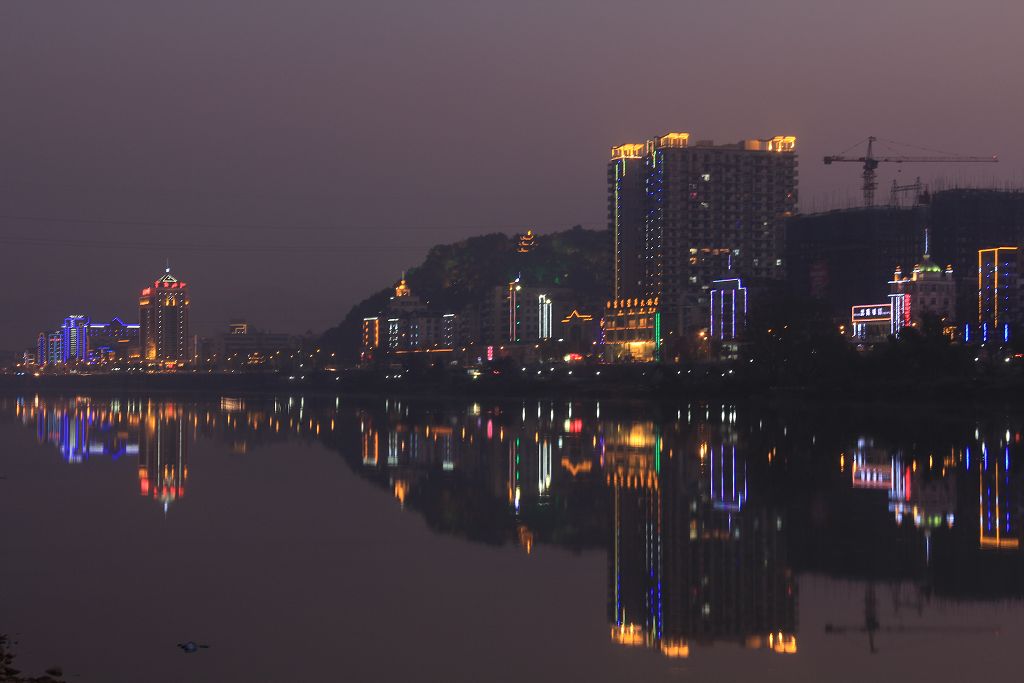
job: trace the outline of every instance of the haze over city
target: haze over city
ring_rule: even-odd
[[[2,3],[0,10],[0,279],[0,348],[15,349],[69,312],[86,311],[97,317],[134,314],[139,289],[160,274],[167,258],[195,292],[192,326],[198,334],[219,330],[230,316],[284,332],[321,331],[340,321],[350,306],[420,261],[429,246],[481,233],[607,227],[607,161],[610,146],[677,129],[723,144],[753,136],[796,135],[800,165],[799,206],[803,212],[858,203],[860,166],[823,166],[820,160],[870,135],[954,153],[1000,156],[1000,165],[881,168],[880,191],[894,178],[969,184],[1024,185],[1024,96],[1017,87],[1024,6],[1003,2],[643,2],[615,5],[578,1],[501,4],[469,2],[225,2]]]

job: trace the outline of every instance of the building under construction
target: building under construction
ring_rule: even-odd
[[[853,305],[886,302],[889,291],[889,281],[895,268],[910,269],[927,252],[942,268],[951,264],[957,292],[956,312],[957,322],[972,323],[978,320],[978,253],[980,249],[1003,246],[1020,246],[1024,241],[1024,192],[987,189],[953,189],[922,196],[916,205],[908,208],[890,207],[859,208],[796,216],[789,220],[786,237],[787,277],[794,294],[826,301],[835,316],[845,318]]]

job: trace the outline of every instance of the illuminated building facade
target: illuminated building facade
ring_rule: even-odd
[[[82,315],[72,315],[65,318],[61,330],[61,362],[66,363],[85,361],[88,357],[89,344],[88,331],[90,324],[89,317]]]
[[[956,286],[951,265],[944,269],[934,263],[926,252],[921,262],[915,265],[910,275],[904,275],[898,266],[890,283],[890,301],[892,305],[892,319],[891,330],[894,335],[906,327],[919,327],[926,318],[933,317],[943,328],[955,324]]]
[[[662,344],[661,316],[658,297],[645,298],[615,299],[607,302],[605,312],[601,322],[606,360],[611,361],[626,361],[647,362],[659,360]]]
[[[179,364],[188,362],[190,358],[189,318],[190,298],[187,284],[173,276],[168,266],[163,275],[155,281],[153,285],[142,290],[139,301],[140,309],[140,345],[143,360]]]
[[[893,307],[892,303],[880,304],[856,305],[851,307],[850,333],[853,339],[860,342],[871,343],[883,341],[892,333],[892,313]]]
[[[596,319],[594,315],[581,312],[574,308],[570,313],[561,319],[561,326],[559,337],[565,341],[567,351],[582,356],[588,356],[593,354],[601,339],[600,321]]]
[[[748,304],[747,290],[739,278],[713,281],[710,296],[709,330],[712,338],[721,341],[733,341],[741,337],[746,327]]]
[[[978,332],[982,341],[1008,341],[1011,329],[1019,325],[1021,313],[1021,253],[1017,246],[1005,246],[978,250],[978,280],[977,284],[978,306]]]
[[[394,295],[390,298],[387,308],[378,315],[364,318],[362,326],[362,347],[361,358],[363,362],[368,362],[381,355],[402,354],[426,352],[439,353],[453,352],[459,341],[458,316],[453,313],[435,313],[417,296],[413,293],[404,277],[395,285]]]
[[[795,211],[797,196],[795,138],[791,136],[746,140],[735,144],[715,145],[709,141],[691,142],[689,133],[669,133],[642,143],[614,147],[609,165],[609,226],[615,245],[615,298],[659,298],[668,334],[701,330],[706,324],[712,282],[733,272],[747,279],[776,280],[784,278],[785,221]]]
[[[494,288],[489,301],[485,303],[486,317],[491,319],[482,331],[481,338],[489,344],[530,344],[554,338],[554,320],[561,317],[565,291],[560,288],[544,288],[528,286],[517,276],[504,287]],[[498,316],[503,316],[504,320],[499,323]]]
[[[53,332],[42,332],[38,335],[37,342],[37,364],[41,366],[63,363],[63,350],[62,331],[55,331]]]
[[[126,323],[118,317],[114,317],[109,323],[95,322],[90,322],[88,329],[90,360],[102,362],[106,360],[122,360],[140,356],[140,325],[136,323]]]

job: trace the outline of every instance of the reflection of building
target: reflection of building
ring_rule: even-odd
[[[189,314],[190,300],[187,284],[173,277],[168,266],[163,275],[155,281],[153,285],[142,290],[139,301],[140,309],[140,341],[143,360],[178,364],[186,362],[190,359],[189,342]]]
[[[658,297],[645,299],[616,299],[607,302],[604,316],[601,323],[603,329],[606,359],[612,361],[659,361],[662,342],[661,317]]]
[[[161,404],[143,413],[141,427],[138,472],[141,495],[152,498],[162,503],[165,509],[173,502],[184,495],[188,471],[188,455],[191,438],[190,429],[180,408],[173,404]]]
[[[615,242],[615,298],[660,298],[669,332],[697,331],[706,325],[707,291],[713,280],[724,277],[731,267],[744,278],[781,279],[783,275],[784,221],[796,209],[796,169],[795,138],[791,136],[745,140],[735,144],[714,145],[711,141],[690,141],[690,133],[669,133],[641,143],[613,147],[608,169],[609,227]]]
[[[606,430],[606,471],[613,498],[613,539],[609,552],[609,614],[612,640],[623,645],[647,645],[670,657],[689,657],[692,645],[724,641],[786,653],[796,652],[796,585],[787,560],[783,516],[748,504],[746,466],[728,435],[665,443],[666,439],[648,422]]]
[[[65,460],[70,463],[81,463],[92,457],[104,456],[116,459],[124,455],[132,456],[138,454],[138,443],[130,430],[131,420],[127,413],[104,404],[81,400],[59,400],[51,402],[37,399],[34,403],[19,402],[16,409],[24,422],[34,421],[38,441],[51,444],[58,448]]]
[[[1009,444],[1002,453],[990,453],[983,451],[982,458],[978,464],[979,476],[979,544],[982,549],[1019,550],[1024,522],[1024,500],[1019,486],[1015,486],[1011,477]]]

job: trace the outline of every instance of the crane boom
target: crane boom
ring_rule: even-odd
[[[877,189],[877,176],[876,169],[880,163],[950,163],[994,163],[999,161],[998,155],[986,156],[890,156],[876,157],[873,153],[873,143],[878,139],[874,136],[869,136],[866,155],[855,157],[840,155],[825,156],[823,161],[827,165],[838,162],[854,162],[863,164],[863,183],[864,205],[869,207],[874,205],[875,190]]]

